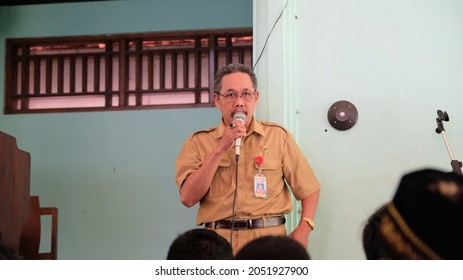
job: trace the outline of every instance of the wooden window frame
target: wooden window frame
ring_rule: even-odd
[[[232,62],[240,62],[252,67],[252,28],[240,28],[236,29],[203,30],[86,36],[39,38],[18,38],[6,40],[5,114],[127,110],[143,109],[207,107],[214,106],[213,100],[214,76],[218,68]],[[58,98],[69,106],[37,108],[30,105],[35,100],[50,100]],[[88,100],[92,98],[99,98],[101,105],[95,106],[73,105],[73,98]],[[147,97],[157,98],[162,95],[173,100],[166,104],[146,104]],[[84,45],[76,52],[66,53],[66,47]],[[179,95],[185,96],[194,101],[175,103]],[[42,49],[54,49],[51,54],[43,52]],[[157,71],[153,65],[153,55],[156,57]],[[153,77],[155,77],[157,85],[154,85]],[[60,53],[59,48],[65,49]],[[94,51],[97,46],[100,50]],[[162,45],[167,41],[167,46]]]

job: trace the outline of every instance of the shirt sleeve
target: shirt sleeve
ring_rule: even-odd
[[[283,157],[283,171],[286,182],[288,183],[293,193],[297,200],[301,200],[320,189],[320,185],[312,169],[299,148],[292,135],[288,132],[286,140],[284,144]]]
[[[197,144],[194,142],[193,137],[189,137],[184,143],[182,148],[176,161],[176,183],[179,191],[184,181],[190,174],[199,169],[202,163],[199,154]]]

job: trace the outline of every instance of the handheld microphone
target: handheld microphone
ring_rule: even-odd
[[[233,117],[235,121],[240,121],[244,124],[246,121],[246,115],[242,112],[237,112]],[[240,150],[241,142],[242,138],[240,137],[235,139],[236,158],[238,159],[240,155]]]

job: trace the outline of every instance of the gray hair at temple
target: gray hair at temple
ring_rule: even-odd
[[[256,89],[257,91],[257,79],[255,74],[253,70],[249,67],[243,64],[235,63],[231,63],[219,69],[215,76],[214,87],[214,92],[216,93],[220,93],[222,85],[222,78],[226,75],[234,73],[241,72],[249,75],[250,78],[252,82],[255,91]]]

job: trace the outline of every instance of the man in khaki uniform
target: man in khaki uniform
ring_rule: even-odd
[[[320,186],[310,166],[305,159],[291,134],[280,125],[256,120],[253,114],[259,99],[256,76],[250,68],[241,64],[228,64],[216,73],[214,101],[216,107],[221,111],[222,119],[218,126],[193,133],[184,143],[176,162],[176,182],[179,189],[181,202],[188,208],[200,202],[196,223],[216,231],[230,242],[235,253],[250,241],[264,235],[286,235],[284,215],[292,210],[291,191],[302,204],[301,222],[290,235],[307,249],[309,233],[316,227],[313,221],[318,203]],[[240,150],[235,148],[235,139],[241,140]],[[237,116],[244,113],[244,118]]]

